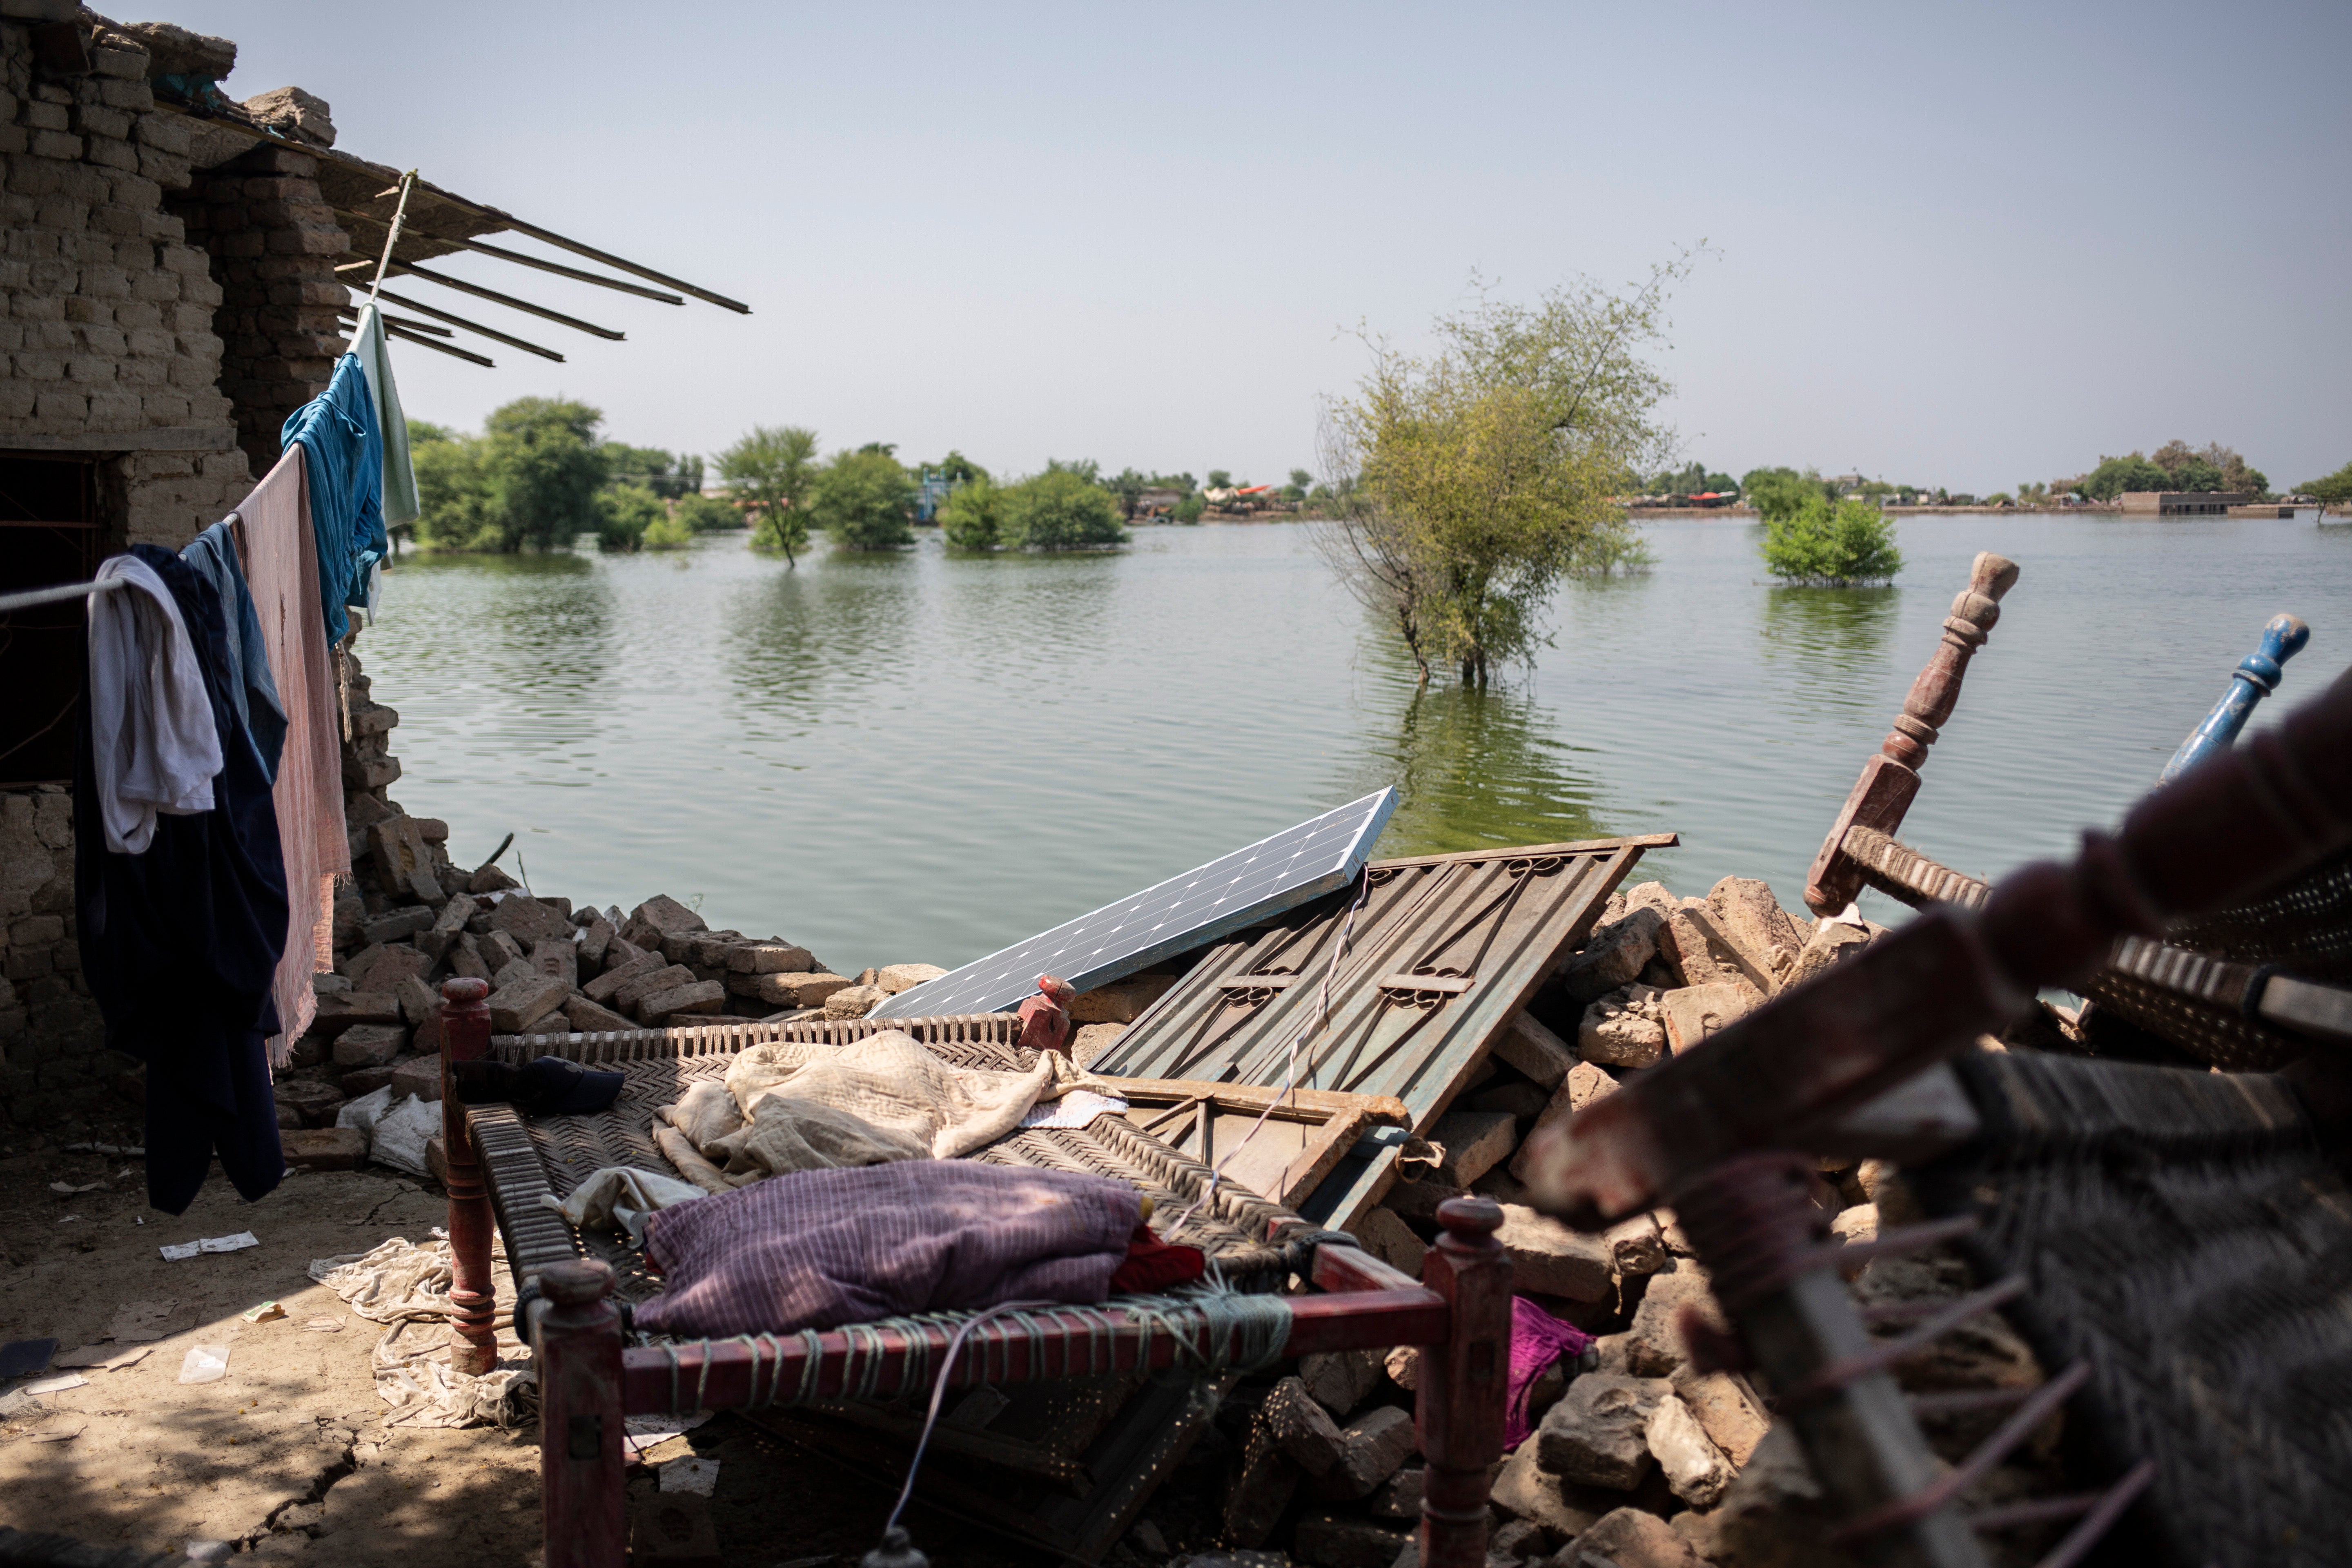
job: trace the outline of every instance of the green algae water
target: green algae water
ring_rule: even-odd
[[[1333,581],[1302,524],[1139,529],[1126,551],[1076,557],[950,558],[935,536],[892,556],[818,552],[792,570],[724,534],[674,554],[404,558],[385,578],[380,619],[358,645],[379,700],[398,709],[396,800],[451,823],[453,858],[480,858],[510,829],[534,889],[602,905],[670,892],[717,926],[791,937],[842,973],[899,960],[959,964],[1387,784],[1403,796],[1379,848],[1388,856],[1669,830],[1683,840],[1643,867],[1685,894],[1728,874],[1765,877],[1793,910],[1811,857],[1864,759],[1877,747],[1979,549],[2005,553],[2023,569],[1931,760],[1904,837],[1954,868],[1983,876],[2071,849],[2082,826],[2111,824],[2148,786],[2274,613],[2302,615],[2314,633],[2257,728],[2352,664],[2352,527],[2318,525],[2302,521],[2095,521],[2058,516],[1910,518],[1897,525],[1907,567],[1892,588],[1843,591],[1778,588],[1763,581],[1751,522],[1654,523],[1647,574],[1567,585],[1551,606],[1553,643],[1534,669],[1486,691],[1423,688],[1377,626]]]

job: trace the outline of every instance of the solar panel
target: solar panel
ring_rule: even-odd
[[[1139,973],[1163,959],[1192,950],[1346,885],[1356,877],[1400,797],[1394,789],[1381,790],[885,1000],[868,1016],[905,1017],[950,1016],[1010,1010],[1034,992],[1038,974],[1053,973],[1083,992]]]

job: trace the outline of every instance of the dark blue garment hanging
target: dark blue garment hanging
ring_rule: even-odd
[[[337,363],[327,390],[291,414],[281,428],[281,446],[302,445],[309,504],[317,544],[325,623],[330,644],[341,642],[348,630],[347,606],[364,605],[370,567],[389,554],[389,542],[382,515],[383,442],[365,372],[357,354],[346,353]]]
[[[257,752],[242,740],[229,694],[234,680],[222,605],[212,585],[178,554],[142,543],[131,552],[156,572],[171,593],[198,656],[225,758],[210,813],[162,816],[148,849],[138,855],[108,852],[98,814],[86,702],[75,779],[77,926],[83,972],[106,1023],[108,1046],[145,1061],[146,1178],[151,1204],[172,1214],[183,1213],[201,1187],[215,1153],[237,1191],[250,1201],[273,1190],[285,1174],[265,1041],[280,1027],[271,986],[287,936],[289,911],[273,797]]]
[[[227,640],[228,667],[235,677],[229,684],[234,711],[259,754],[269,782],[275,784],[289,721],[268,660],[257,616],[228,520],[207,528],[181,554],[214,587],[221,601]]]

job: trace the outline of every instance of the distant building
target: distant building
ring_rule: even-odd
[[[2227,516],[2231,507],[2244,505],[2260,500],[2253,492],[2123,492],[2119,498],[2120,509],[2126,514],[2169,516]]]

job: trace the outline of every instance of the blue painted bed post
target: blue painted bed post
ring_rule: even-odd
[[[2283,676],[2283,664],[2306,645],[2310,630],[2305,622],[2291,615],[2278,615],[2266,624],[2258,650],[2242,660],[2233,672],[2230,689],[2198,728],[2185,740],[2161,774],[2159,784],[2166,784],[2207,756],[2231,744],[2263,697],[2276,689]]]

